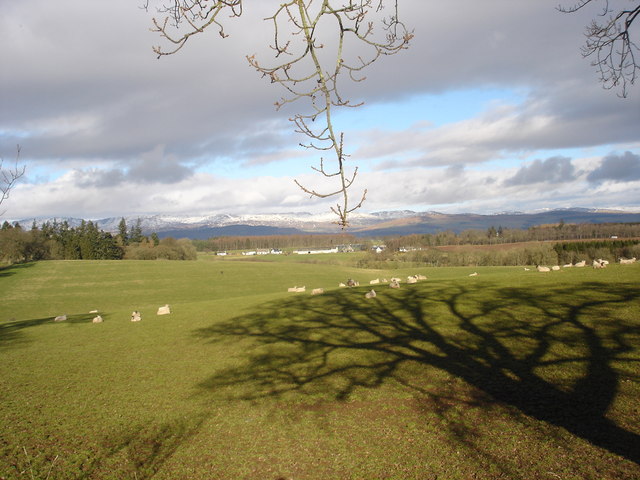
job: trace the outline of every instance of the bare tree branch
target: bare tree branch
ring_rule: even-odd
[[[344,73],[354,82],[365,80],[360,72],[384,55],[392,55],[407,48],[413,35],[398,18],[398,0],[287,0],[276,4],[273,15],[264,19],[273,23],[273,38],[271,46],[276,62],[273,66],[265,66],[253,55],[247,55],[248,63],[264,77],[284,88],[285,96],[275,103],[276,109],[304,98],[310,100],[310,113],[296,113],[290,120],[295,124],[295,131],[304,134],[310,142],[301,146],[321,151],[332,151],[334,167],[328,169],[322,157],[319,166],[311,168],[323,176],[337,179],[339,185],[331,192],[319,192],[294,181],[303,191],[313,197],[324,198],[338,195],[342,197],[341,203],[331,209],[338,217],[337,223],[344,229],[348,224],[348,215],[362,205],[366,198],[366,189],[355,205],[350,205],[348,191],[357,176],[357,168],[348,174],[343,144],[344,135],[334,131],[332,117],[333,107],[357,107],[363,103],[353,104],[340,93],[339,85]],[[153,19],[153,29],[171,44],[169,51],[154,46],[154,52],[160,57],[178,52],[191,37],[214,25],[222,37],[226,36],[223,26],[217,18],[225,10],[232,18],[242,15],[242,0],[174,0],[158,9],[161,19]],[[372,16],[381,12],[392,3],[392,14],[375,22]],[[367,56],[359,55],[349,60],[346,55],[365,47]],[[326,33],[320,38],[320,29]]]
[[[632,25],[640,14],[640,2],[635,1],[636,5],[629,8],[611,9],[609,0],[603,0],[603,8],[600,14],[601,20],[594,20],[586,28],[586,41],[582,49],[583,56],[592,58],[592,65],[598,70],[601,82],[605,89],[619,88],[621,97],[626,97],[629,89],[635,82],[640,72],[640,67],[636,57],[640,52],[637,44],[632,39]],[[599,0],[581,0],[576,4],[570,7],[559,6],[558,10],[564,13],[574,13]]]
[[[18,181],[24,174],[26,170],[26,165],[19,166],[19,158],[21,149],[19,145],[16,148],[16,153],[15,164],[13,168],[4,168],[4,160],[0,157],[0,206],[9,196],[10,192]],[[4,214],[3,210],[0,215]]]

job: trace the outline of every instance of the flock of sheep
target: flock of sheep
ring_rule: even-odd
[[[381,279],[377,278],[370,281],[369,284],[374,285],[381,284],[387,284],[392,288],[399,288],[402,279],[394,277],[389,280],[385,278]],[[421,274],[407,276],[406,284],[413,284],[420,280],[425,280],[428,278]],[[596,269],[605,268],[610,262],[603,259],[597,259],[592,261],[592,266]],[[550,267],[537,265],[536,270],[541,272],[560,271],[561,267],[558,265]],[[350,278],[346,283],[339,283],[339,287],[343,288],[348,287],[354,287],[359,286],[359,282]],[[571,263],[563,265],[562,268],[576,267],[578,268],[586,266],[586,260],[573,264]],[[299,287],[296,286],[288,288],[288,292],[299,293],[306,291],[306,286]],[[629,259],[622,258],[618,261],[621,265],[628,264],[632,264],[636,262],[636,257]],[[365,298],[375,298],[377,293],[373,289],[365,293]],[[325,293],[323,288],[316,288],[311,291],[311,295],[317,295]],[[473,278],[478,275],[477,271],[468,275]],[[531,270],[525,266],[524,271]]]
[[[382,279],[378,278],[374,279],[369,282],[370,285],[384,284],[388,284],[390,288],[399,288],[402,281],[400,278],[394,277],[389,280],[385,278]],[[420,273],[415,275],[409,275],[405,283],[410,284],[416,283],[420,280],[425,280],[428,278]],[[348,279],[346,283],[339,283],[339,287],[343,288],[359,287],[359,282],[353,279]],[[301,287],[296,286],[292,287],[289,287],[287,291],[291,293],[300,293],[306,291],[306,286]],[[325,293],[323,288],[316,288],[311,291],[311,295],[317,295]],[[376,297],[376,293],[373,289],[365,294],[365,298],[372,298]]]
[[[157,315],[166,315],[171,313],[170,306],[167,304],[158,308]],[[134,310],[131,315],[131,322],[138,322],[142,320],[141,312]],[[54,319],[55,322],[67,321],[67,315],[65,314],[64,315],[56,316]],[[92,323],[102,323],[103,319],[101,315],[97,315],[92,319]],[[89,313],[91,314],[98,313],[98,310],[91,310]]]
[[[604,259],[594,259],[591,266],[595,269],[599,269],[606,268],[607,265],[609,265],[609,261]],[[557,265],[550,267],[538,265],[536,267],[537,271],[542,272],[559,271],[561,267]],[[586,267],[586,262],[584,259],[583,261],[572,264],[571,263],[563,265],[562,268],[580,267]],[[636,262],[636,256],[630,259],[620,258],[619,262],[621,265],[628,264],[632,264]],[[530,270],[525,267],[525,270]]]

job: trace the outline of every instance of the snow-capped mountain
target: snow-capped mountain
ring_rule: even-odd
[[[364,236],[421,234],[449,230],[457,232],[467,229],[485,229],[491,226],[507,228],[527,228],[539,224],[569,223],[640,222],[640,212],[582,208],[564,208],[527,213],[523,212],[506,212],[494,214],[446,214],[432,211],[426,212],[417,212],[409,210],[365,213],[354,212],[350,216],[350,225],[346,232]],[[336,223],[336,216],[332,213],[287,212],[263,214],[219,214],[187,215],[164,214],[148,215],[132,215],[91,220],[102,230],[116,233],[123,217],[130,229],[139,220],[144,234],[155,232],[162,236],[197,238],[225,235],[257,235],[303,233],[334,233],[342,231]],[[78,227],[83,219],[73,218],[41,218],[20,219],[19,224],[28,229],[35,220],[36,224],[68,221],[70,227]]]

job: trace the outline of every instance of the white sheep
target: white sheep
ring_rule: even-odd
[[[574,266],[574,267],[578,267],[578,268],[587,266],[586,265],[586,260],[583,260],[583,261],[575,263]]]
[[[369,282],[371,285],[378,284],[380,283],[380,279],[379,278],[375,278],[377,279],[374,279]]]
[[[554,271],[558,271],[560,270],[560,266],[556,265],[554,266],[553,266],[550,268]]]
[[[369,299],[374,298],[376,297],[376,293],[375,290],[372,289],[372,290],[368,292],[365,294],[365,298]]]
[[[408,284],[412,284],[417,283],[417,278],[416,280],[415,276],[408,276],[407,278],[407,282]]]
[[[636,257],[634,257],[630,259],[622,258],[620,258],[619,261],[620,264],[632,264],[636,262]]]
[[[99,315],[97,315],[97,316],[93,318],[92,323],[102,323],[103,321],[102,317]]]
[[[549,272],[552,270],[548,267],[544,266],[539,266],[539,264],[536,268],[538,272]]]
[[[395,280],[396,279],[392,279],[392,280],[389,285],[392,288],[400,288],[400,282]]]
[[[311,291],[312,295],[319,295],[324,293],[324,289],[322,288],[316,288]]]
[[[139,311],[133,311],[131,317],[131,321],[133,322],[137,322],[141,321],[141,315]]]
[[[472,272],[474,273],[469,274],[469,277],[473,277],[478,275],[478,273],[476,272]]]
[[[67,319],[67,317],[65,313],[64,315],[56,316],[54,319],[55,322],[66,321]]]
[[[157,315],[166,315],[171,313],[170,308],[168,304],[166,304],[163,306],[158,308]]]

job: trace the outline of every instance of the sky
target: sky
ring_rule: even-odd
[[[183,215],[325,212],[339,200],[311,198],[294,183],[294,179],[311,189],[331,188],[311,167],[318,166],[322,155],[330,165],[330,155],[299,146],[304,140],[288,119],[295,113],[309,113],[310,104],[302,99],[279,110],[274,105],[286,92],[251,68],[245,56],[254,54],[264,66],[273,64],[273,23],[265,20],[281,0],[246,0],[241,18],[222,18],[228,37],[223,39],[213,28],[192,38],[179,53],[158,59],[151,46],[168,46],[150,27],[162,0],[151,0],[148,10],[141,8],[144,0],[36,0],[20,1],[0,0],[3,14],[0,19],[0,154],[5,168],[14,164],[17,144],[27,172],[0,208],[4,219],[43,217],[98,218],[154,214]],[[351,193],[355,200],[367,188],[363,212],[404,210],[483,214],[577,207],[640,211],[640,84],[632,86],[626,99],[602,88],[596,71],[580,53],[586,26],[601,14],[604,2],[596,2],[573,14],[563,14],[556,8],[565,0],[459,0],[453,3],[431,0],[399,0],[399,17],[415,35],[406,51],[380,58],[366,70],[366,80],[354,83],[343,77],[340,90],[358,107],[333,111],[334,127],[343,134],[348,169],[359,168]],[[358,45],[349,44],[345,56],[367,55]],[[332,40],[330,23],[319,34],[329,47]]]

